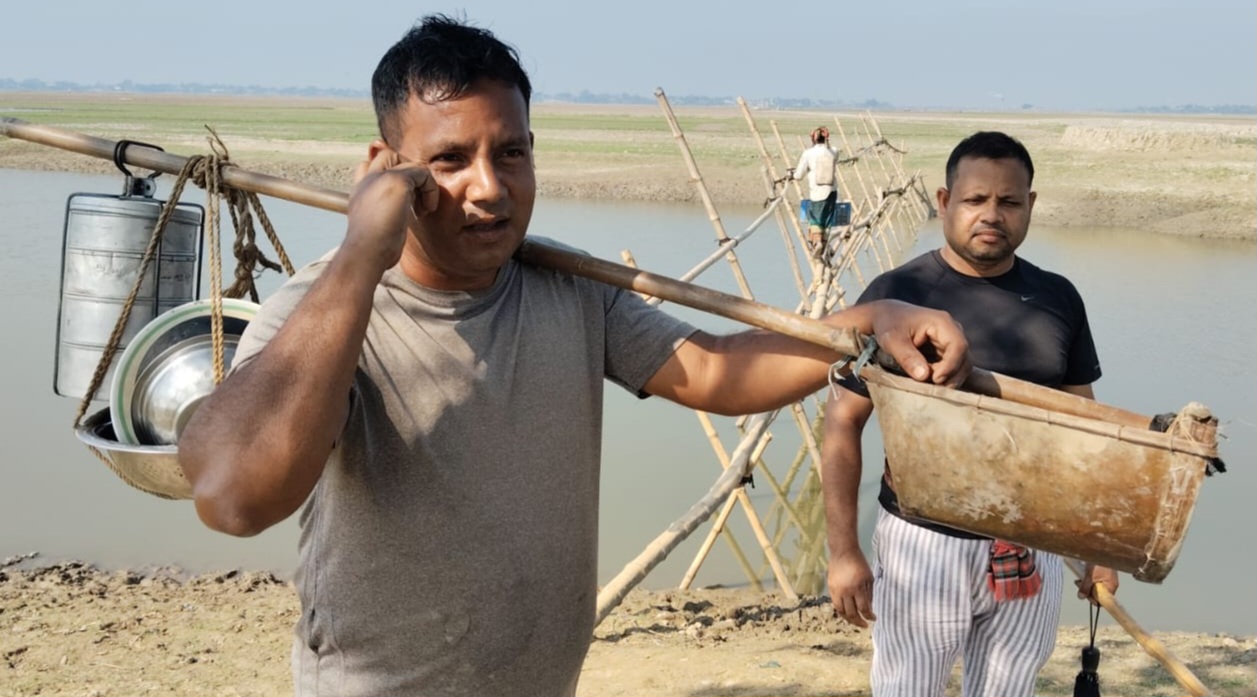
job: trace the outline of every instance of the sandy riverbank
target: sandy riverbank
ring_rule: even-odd
[[[299,604],[290,585],[269,574],[229,572],[183,579],[174,573],[104,572],[75,562],[28,568],[28,564],[0,570],[0,697],[23,695],[124,696],[148,694],[267,696],[291,692],[288,653]],[[867,695],[870,646],[868,634],[841,624],[823,599],[809,598],[797,603],[747,590],[712,590],[683,592],[635,592],[596,632],[579,690],[581,697],[675,695]],[[1218,695],[1252,695],[1257,678],[1257,638],[1164,632],[1157,637]],[[1117,627],[1107,623],[1100,632],[1102,692],[1107,697],[1183,694],[1164,670]],[[1039,695],[1070,695],[1086,633],[1080,626],[1061,628],[1056,653],[1040,678]]]

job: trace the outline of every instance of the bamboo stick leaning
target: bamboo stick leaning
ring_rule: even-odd
[[[1186,665],[1181,662],[1164,644],[1144,630],[1125,609],[1105,585],[1098,583],[1095,587],[1094,595],[1099,603],[1147,653],[1158,661],[1182,687],[1195,697],[1204,697],[1212,693]],[[1081,579],[1084,574],[1084,566],[1075,559],[1062,558],[1066,565]]]

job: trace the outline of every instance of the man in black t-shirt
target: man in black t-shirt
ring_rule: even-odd
[[[964,656],[963,694],[967,697],[1032,697],[1036,674],[1054,649],[1061,600],[1062,562],[1058,556],[901,516],[893,486],[893,463],[888,463],[882,482],[872,568],[860,550],[857,535],[857,495],[861,472],[861,433],[874,407],[860,381],[848,378],[827,405],[822,465],[830,558],[827,582],[836,613],[861,628],[874,618],[872,684],[874,697],[940,697],[957,657]],[[979,132],[962,141],[948,158],[945,187],[936,192],[946,245],[874,279],[858,302],[891,298],[950,312],[965,330],[975,366],[1094,399],[1091,385],[1101,373],[1083,302],[1073,284],[1014,255],[1027,234],[1036,193],[1032,191],[1033,165],[1024,145],[1003,133]],[[1090,565],[1079,585],[1079,597],[1090,597],[1097,581],[1116,591],[1117,573]]]

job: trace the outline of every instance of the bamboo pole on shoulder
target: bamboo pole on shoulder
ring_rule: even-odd
[[[635,257],[628,248],[621,250],[620,255],[625,266],[636,268],[638,267]],[[656,300],[645,293],[635,292],[635,294],[647,301]]]
[[[1205,697],[1212,693],[1186,665],[1179,659],[1159,640],[1141,627],[1104,584],[1095,584],[1095,595],[1098,602],[1149,655],[1159,662],[1180,685],[1195,697]],[[1070,558],[1062,558],[1065,563],[1080,580],[1085,572],[1084,566],[1078,561]]]
[[[781,311],[727,295],[554,248],[527,240],[516,256],[527,262],[580,275],[631,290],[662,296],[685,305],[829,347],[850,356],[858,352],[859,342],[851,333],[807,324],[796,317],[784,317]],[[749,439],[733,455],[730,468],[723,473],[706,495],[598,595],[598,621],[604,618],[626,593],[740,486],[750,455]],[[966,383],[966,389],[1057,412],[1104,421],[1124,428],[1147,429],[1147,417],[1052,390],[1041,390],[987,371],[976,370]],[[344,214],[349,196],[344,192],[307,185],[234,167],[224,168],[223,180],[228,186]],[[0,135],[112,161],[116,142],[0,116]],[[1208,695],[1208,690],[1157,641],[1145,633],[1102,586],[1097,589],[1098,600],[1147,651],[1167,666],[1175,677],[1194,695]],[[133,166],[173,174],[181,172],[188,158],[147,148],[131,147],[122,152],[122,160]],[[747,434],[763,435],[773,415],[758,415],[747,422]]]
[[[604,260],[526,238],[514,255],[521,261],[591,279],[630,290],[663,297],[673,302],[828,348],[839,355],[858,356],[864,342],[853,329],[839,328],[761,303]],[[1149,429],[1150,417],[975,367],[962,389],[1054,412],[1106,422],[1114,426],[1145,431]],[[346,213],[349,196],[344,192],[312,186],[228,166],[223,173],[223,181],[230,186],[334,212]],[[115,142],[51,127],[32,124],[10,117],[0,117],[0,134],[112,161]],[[179,173],[189,158],[139,147],[127,149],[124,159],[130,165],[168,173]]]
[[[655,95],[690,174],[691,182],[695,185],[716,235],[718,241],[722,243],[729,238],[702,176],[677,119],[662,88],[656,88]],[[726,256],[743,296],[750,298],[752,294],[747,280],[735,253],[730,249]]]

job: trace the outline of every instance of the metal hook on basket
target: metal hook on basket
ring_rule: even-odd
[[[127,147],[133,145],[145,147],[164,152],[164,149],[158,146],[146,143],[123,139],[114,144],[113,159],[115,166],[126,176],[123,193],[123,197],[138,196],[150,198],[155,194],[155,178],[160,175],[161,171],[154,171],[146,177],[137,177],[126,167],[125,156]]]
[[[830,388],[830,397],[837,398],[837,391],[840,381],[846,377],[841,373],[854,359],[850,356],[843,356],[836,362],[831,365],[828,374],[828,380]]]
[[[852,369],[852,375],[859,378],[861,370],[873,359],[878,349],[878,345],[876,339],[871,336],[867,338],[863,349],[859,356],[854,360],[854,365]]]
[[[850,375],[858,379],[863,368],[876,354],[878,347],[876,340],[871,336],[866,338],[866,342],[858,357],[844,356],[830,366],[828,379],[831,390],[831,396],[836,396],[836,390],[840,381],[845,377],[841,372],[849,365],[853,365]]]

